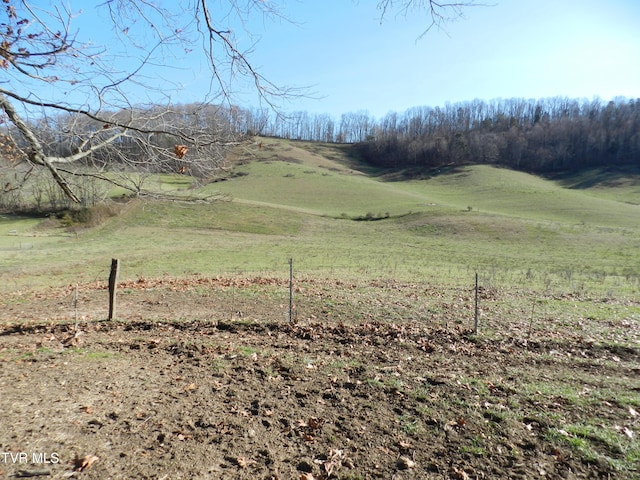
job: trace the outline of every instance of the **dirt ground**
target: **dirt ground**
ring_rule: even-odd
[[[5,294],[0,306],[0,478],[171,479],[519,479],[640,478],[640,469],[616,469],[615,461],[623,458],[638,427],[637,411],[628,404],[640,396],[640,358],[638,349],[567,331],[559,336],[557,330],[525,335],[520,332],[476,336],[456,318],[469,314],[469,303],[429,286],[370,282],[365,285],[315,281],[297,282],[296,323],[290,323],[286,281],[269,279],[186,278],[132,281],[120,285],[117,321],[106,321],[105,286],[94,284],[37,291]],[[620,448],[592,440],[590,454],[581,454],[580,446],[562,426],[595,417],[620,444]],[[629,339],[639,339],[638,321],[625,320]],[[501,291],[483,292],[487,304],[500,302]],[[562,395],[563,384],[574,393]]]

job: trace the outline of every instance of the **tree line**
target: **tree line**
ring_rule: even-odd
[[[606,102],[596,99],[589,101],[556,97],[539,100],[512,99],[487,101],[477,100],[438,107],[414,107],[402,113],[390,112],[379,120],[362,111],[342,114],[337,120],[329,115],[304,112],[274,114],[273,110],[206,104],[136,107],[104,113],[97,120],[68,111],[26,121],[27,128],[38,137],[43,155],[57,162],[57,171],[68,179],[69,187],[78,193],[81,205],[94,205],[109,193],[103,182],[118,186],[133,195],[145,194],[149,177],[156,173],[184,173],[204,181],[218,175],[229,150],[252,136],[259,135],[311,141],[352,144],[360,157],[369,164],[390,169],[417,169],[466,164],[493,164],[534,172],[564,171],[595,166],[640,165],[640,99],[630,100],[619,98]],[[70,199],[55,187],[57,182],[39,167],[28,161],[29,143],[10,122],[4,122],[0,129],[0,207],[14,209],[35,201],[37,209],[68,207]]]
[[[555,97],[535,100],[516,99],[479,100],[445,105],[441,107],[413,107],[403,113],[391,112],[378,120],[365,112],[343,114],[337,122],[328,115],[315,115],[300,111],[290,115],[289,121],[267,121],[261,133],[292,139],[316,141],[353,143],[365,162],[385,168],[426,168],[474,163],[493,164],[524,170],[539,172],[570,170],[585,167],[630,164],[640,165],[640,99],[617,98],[607,102],[598,99],[584,100]]]

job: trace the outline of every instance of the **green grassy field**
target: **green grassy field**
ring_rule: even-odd
[[[227,200],[210,203],[136,200],[121,206],[118,213],[94,227],[69,229],[42,219],[3,215],[0,219],[1,281],[4,289],[103,279],[112,258],[121,258],[123,279],[168,274],[269,273],[276,276],[288,274],[288,259],[293,257],[298,274],[427,279],[448,284],[468,283],[476,270],[487,283],[569,291],[577,289],[632,294],[640,288],[637,266],[640,262],[640,195],[636,176],[610,183],[608,189],[593,180],[588,188],[573,188],[568,179],[554,181],[519,172],[485,166],[465,167],[420,180],[387,181],[377,172],[366,172],[348,155],[345,147],[267,139],[262,148],[249,144],[236,152],[231,178],[190,191],[186,177],[158,177],[165,190],[186,196],[222,195]]]

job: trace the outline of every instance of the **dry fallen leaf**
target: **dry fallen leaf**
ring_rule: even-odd
[[[324,422],[324,420],[323,419],[319,419],[315,417],[310,417],[307,423],[308,427],[312,429],[312,430],[316,430],[321,428]]]
[[[406,456],[400,456],[397,462],[397,467],[402,470],[407,470],[415,467],[416,465],[415,461],[414,461],[410,458]]]
[[[91,467],[91,466],[100,458],[94,455],[88,455],[80,459],[76,453],[73,463],[74,467],[74,471],[81,472]]]
[[[328,459],[321,463],[325,471],[327,478],[330,478],[335,472],[341,468],[343,464],[343,460],[345,459],[344,451],[340,449],[331,449],[329,452]]]
[[[242,468],[246,468],[250,465],[258,463],[257,462],[253,460],[247,458],[243,456],[244,457],[238,457],[236,460],[237,465]]]
[[[449,421],[447,424],[447,426],[452,427],[458,427],[460,428],[465,426],[466,422],[466,421],[464,418],[460,417],[460,418],[453,420]]]
[[[470,480],[471,477],[463,470],[453,466],[452,471],[452,478],[454,478],[460,480]]]
[[[554,448],[552,451],[553,456],[555,457],[556,461],[561,462],[562,462],[564,458],[564,453],[563,455],[562,451],[557,448]]]
[[[175,434],[178,440],[183,441],[192,438],[192,435],[185,433],[181,431],[174,431],[173,434]]]
[[[383,446],[378,446],[378,449],[384,453],[391,456],[394,454],[391,450]]]

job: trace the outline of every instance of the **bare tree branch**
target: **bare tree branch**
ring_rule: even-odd
[[[455,2],[441,2],[434,0],[379,0],[377,8],[381,12],[380,17],[380,23],[393,12],[398,16],[406,17],[413,13],[426,13],[428,21],[426,29],[418,36],[418,40],[422,38],[430,31],[434,28],[443,29],[447,24],[464,18],[464,11],[471,7],[482,6],[488,6],[487,4],[479,3],[474,0]]]
[[[29,153],[29,160],[36,164],[44,166],[49,170],[52,176],[67,196],[76,203],[80,203],[80,201],[74,192],[72,191],[67,182],[60,174],[47,156],[44,155],[44,150],[39,140],[27,125],[17,113],[5,95],[0,92],[0,107],[28,141],[31,145],[31,149]]]

